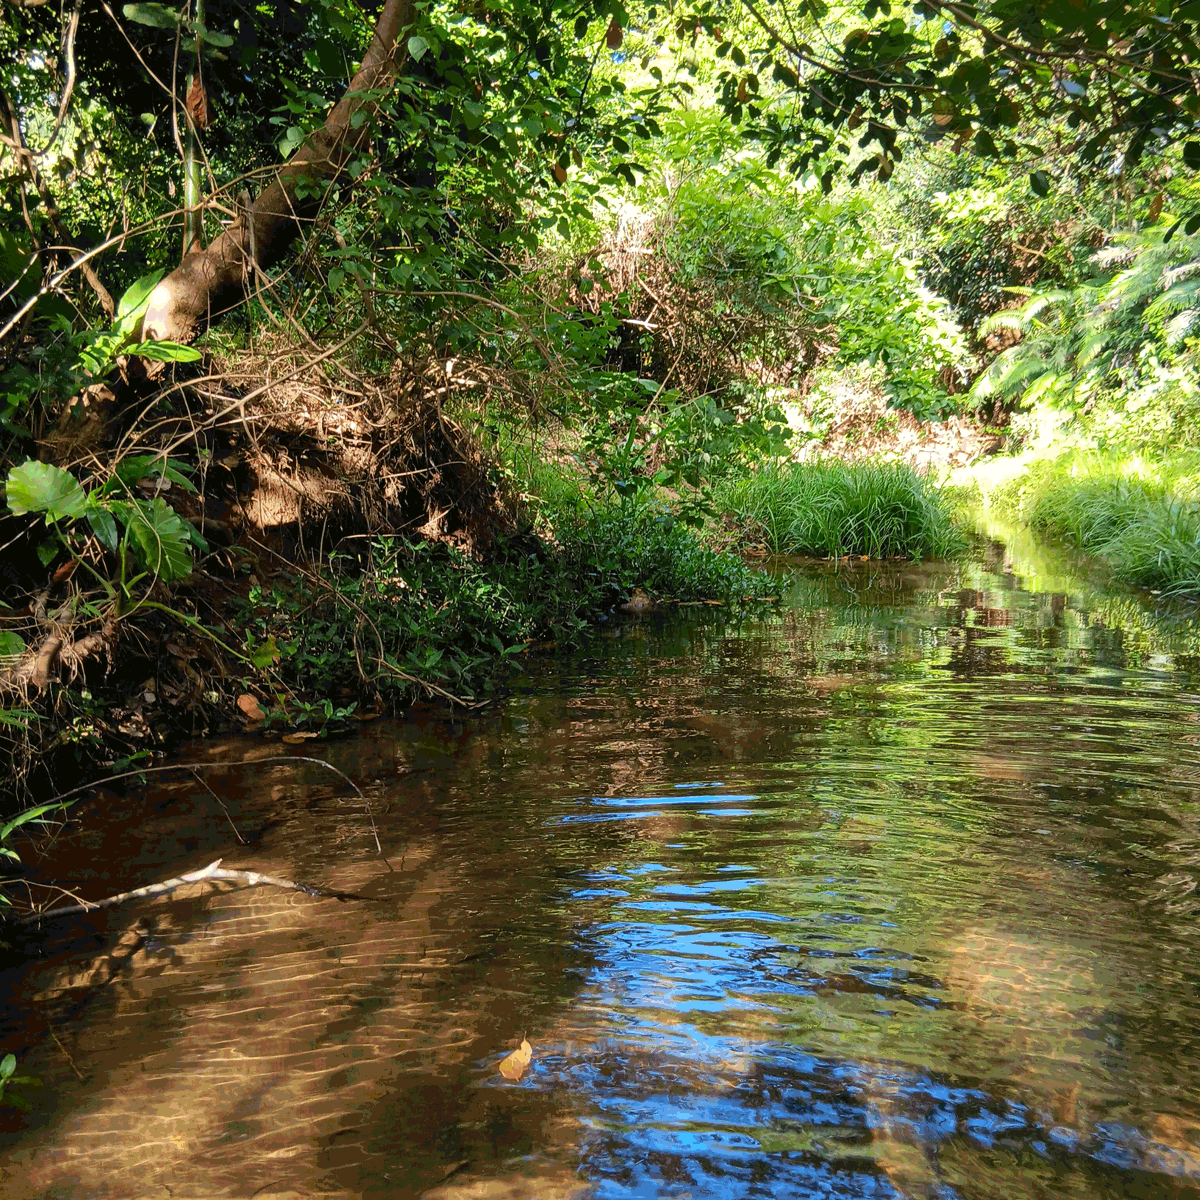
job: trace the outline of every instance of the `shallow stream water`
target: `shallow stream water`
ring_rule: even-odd
[[[89,898],[171,877],[214,860],[367,897],[346,902],[276,889],[205,883],[156,900],[59,922],[43,960],[3,977],[3,1042],[42,1083],[0,1136],[0,1197],[732,1197],[1169,1197],[1200,1194],[1200,673],[1195,627],[1162,628],[1136,603],[1071,582],[1029,580],[992,544],[965,566],[800,568],[782,576],[779,608],[735,621],[710,612],[614,620],[576,654],[533,660],[501,710],[465,719],[436,714],[366,724],[354,740],[305,746],[356,779],[370,804],[316,763],[273,761],[290,748],[251,740],[191,747],[185,758],[215,764],[125,796],[101,795],[34,865]],[[526,1038],[533,1056],[520,1080],[504,1079],[496,1065]]]

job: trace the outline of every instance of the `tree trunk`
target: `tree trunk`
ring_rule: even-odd
[[[387,87],[397,72],[402,52],[396,37],[412,22],[414,0],[388,0],[379,17],[366,54],[344,97],[333,107],[322,126],[309,136],[275,178],[207,249],[187,255],[179,267],[161,281],[152,293],[142,325],[142,337],[189,343],[215,317],[235,306],[244,297],[252,266],[266,268],[279,260],[299,230],[299,222],[315,214],[322,197],[307,195],[315,181],[335,179],[347,161],[369,137],[369,114],[377,106],[379,91]],[[304,197],[296,195],[302,180],[310,184]]]

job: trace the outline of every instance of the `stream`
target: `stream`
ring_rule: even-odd
[[[136,1197],[703,1198],[1200,1197],[1200,633],[1061,568],[1023,567],[996,541],[962,564],[797,566],[782,573],[778,606],[739,617],[711,608],[611,619],[576,653],[529,658],[502,707],[466,718],[433,709],[364,723],[355,738],[292,747],[248,737],[185,747],[180,759],[206,765],[80,804],[71,827],[24,850],[34,874],[91,899],[165,879],[214,861],[358,895],[350,901],[219,882],[54,923],[43,958],[1,976],[0,1043],[41,1086],[13,1089],[30,1107],[0,1115],[0,1196],[14,1200]],[[526,1038],[532,1059],[515,1080],[496,1068]],[[366,799],[320,764],[287,756],[320,757],[355,779]]]

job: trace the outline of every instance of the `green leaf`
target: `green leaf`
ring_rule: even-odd
[[[125,4],[122,11],[126,18],[136,23],[151,27],[175,30],[179,23],[179,12],[162,4],[141,2]]]
[[[198,42],[205,44],[227,49],[234,45],[234,38],[227,34],[212,31],[197,23],[195,27]]]
[[[1192,170],[1200,170],[1200,142],[1194,141],[1190,141],[1184,144],[1183,155],[1185,164]]]
[[[115,553],[118,547],[118,532],[115,520],[107,508],[98,505],[88,509],[87,514],[88,521],[95,535],[105,549],[111,552]]]
[[[1037,170],[1030,173],[1029,178],[1030,186],[1034,193],[1040,197],[1044,197],[1048,195],[1050,188],[1049,180],[1044,170]]]
[[[0,630],[0,657],[14,657],[23,654],[26,649],[26,643],[17,633],[7,630]]]
[[[46,514],[47,522],[76,518],[84,514],[88,499],[82,487],[73,475],[61,468],[33,460],[29,460],[9,472],[6,484],[8,507],[16,515],[41,512]]]
[[[15,830],[28,823],[36,821],[44,823],[48,814],[64,810],[69,807],[69,802],[55,801],[42,804],[26,810],[18,814],[0,827],[0,842],[6,842]],[[0,1074],[4,1074],[2,1066],[0,1066]]]
[[[201,539],[197,531],[162,500],[151,501],[113,502],[112,509],[123,521],[130,537],[135,556],[140,565],[166,583],[185,578],[191,573],[192,561],[189,544]]]
[[[414,60],[419,62],[429,50],[429,44],[427,40],[417,34],[408,39],[407,47],[409,53]]]
[[[179,460],[171,459],[164,460],[160,455],[147,454],[126,457],[118,462],[114,469],[114,476],[126,485],[132,485],[144,479],[165,477],[192,494],[196,494],[196,489],[187,476],[191,469],[189,465]]]
[[[266,669],[278,662],[281,657],[281,652],[273,635],[250,650],[249,656],[252,663],[260,669]]]
[[[132,333],[144,312],[151,294],[165,273],[165,269],[159,269],[140,278],[126,290],[118,304],[116,318],[113,324],[113,330],[121,337]]]
[[[15,1072],[17,1059],[14,1054],[8,1053],[0,1062],[0,1080],[8,1080]]]
[[[155,361],[172,362],[186,362],[197,361],[202,358],[201,352],[192,347],[166,340],[151,340],[132,345],[127,353]]]
[[[47,567],[56,557],[61,547],[59,542],[54,538],[48,538],[39,544],[36,551],[38,559],[42,566]]]

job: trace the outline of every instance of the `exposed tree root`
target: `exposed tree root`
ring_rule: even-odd
[[[115,636],[115,625],[110,621],[101,631],[83,636],[70,642],[59,632],[49,635],[34,654],[28,656],[16,666],[0,673],[0,699],[27,698],[30,692],[44,691],[52,681],[58,677],[60,665],[65,661],[74,669],[88,659],[111,647]]]

